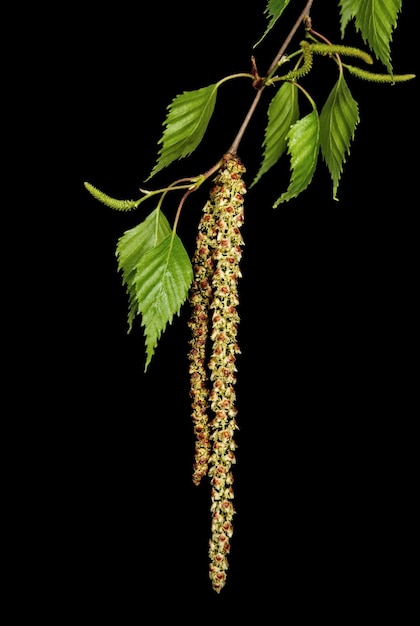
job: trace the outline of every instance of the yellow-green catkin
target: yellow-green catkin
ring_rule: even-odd
[[[234,434],[237,428],[235,400],[236,366],[236,356],[240,351],[237,341],[239,318],[237,307],[239,303],[238,296],[238,281],[241,276],[240,269],[241,249],[243,242],[240,230],[244,217],[244,197],[246,187],[242,177],[246,169],[237,157],[227,154],[211,193],[211,202],[214,207],[217,231],[217,246],[213,252],[214,269],[211,283],[212,289],[211,352],[208,365],[211,380],[210,403],[213,418],[210,424],[210,436],[212,447],[208,472],[211,482],[211,502],[212,524],[209,546],[210,568],[209,573],[213,588],[217,593],[225,586],[230,541],[233,531],[232,521],[235,511],[232,501],[234,496],[232,466],[236,462]]]

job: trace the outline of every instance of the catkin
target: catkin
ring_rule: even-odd
[[[212,294],[211,279],[213,272],[213,250],[217,242],[213,203],[211,198],[205,205],[199,224],[195,250],[192,261],[194,275],[190,291],[189,299],[191,306],[191,316],[188,324],[191,330],[190,350],[188,355],[190,362],[189,370],[190,376],[190,392],[193,424],[196,443],[195,448],[195,458],[193,470],[193,481],[197,486],[201,481],[202,477],[206,475],[208,470],[208,461],[210,454],[210,443],[208,419],[209,395],[207,379],[206,348],[209,332],[209,310]]]
[[[193,480],[197,484],[207,472],[211,483],[211,537],[209,543],[209,573],[213,589],[219,593],[225,584],[230,542],[233,532],[232,521],[235,511],[232,501],[234,496],[232,466],[236,462],[234,434],[238,427],[236,420],[237,410],[235,404],[236,356],[240,351],[237,340],[239,319],[238,310],[238,281],[241,276],[240,269],[243,241],[240,230],[244,217],[244,196],[247,187],[242,179],[245,169],[238,157],[228,154],[224,158],[220,169],[215,179],[199,225],[196,250],[194,256],[194,277],[190,298],[192,309],[190,324],[192,332],[190,359],[191,388],[193,421],[196,437],[196,451]]]

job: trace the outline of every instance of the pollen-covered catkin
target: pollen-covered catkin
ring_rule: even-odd
[[[219,593],[226,582],[230,542],[233,532],[232,520],[235,513],[232,501],[234,496],[232,466],[236,462],[234,434],[237,428],[235,399],[236,367],[236,355],[240,352],[237,340],[239,317],[237,310],[238,301],[238,281],[241,275],[239,267],[242,251],[243,239],[240,231],[243,221],[244,195],[247,189],[242,178],[246,170],[237,156],[227,153],[223,158],[199,223],[195,251],[192,259],[194,275],[189,297],[191,312],[189,323],[191,333],[189,357],[192,416],[196,441],[193,480],[197,486],[207,473],[211,483],[211,537],[209,543],[209,573],[213,589]]]
[[[190,291],[189,300],[191,307],[191,315],[188,324],[191,330],[190,350],[188,355],[190,363],[189,367],[191,407],[195,438],[195,457],[193,469],[193,481],[197,486],[201,481],[202,477],[207,474],[210,449],[209,426],[208,422],[209,392],[207,380],[206,349],[209,332],[209,308],[212,296],[211,279],[213,272],[213,251],[217,241],[217,237],[213,204],[211,198],[204,207],[199,224],[195,250],[192,261],[194,275]]]
[[[232,466],[236,462],[234,434],[237,428],[235,400],[236,366],[236,354],[240,352],[237,340],[239,317],[237,310],[238,301],[238,281],[241,275],[239,266],[242,253],[243,240],[240,230],[244,217],[244,197],[246,187],[242,177],[246,169],[237,157],[226,155],[223,166],[217,177],[211,193],[211,201],[215,209],[217,232],[217,246],[213,252],[214,268],[211,284],[212,288],[211,352],[208,365],[211,380],[210,403],[213,418],[210,424],[210,436],[212,447],[208,472],[211,482],[211,507],[212,517],[211,538],[209,543],[210,577],[214,591],[219,592],[225,584],[230,548],[230,540],[233,531],[232,519],[235,512],[232,500],[234,496]]]

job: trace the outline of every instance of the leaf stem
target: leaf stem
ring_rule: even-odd
[[[186,189],[190,189],[195,186],[195,178],[184,178],[173,182],[167,187],[162,188],[150,191],[142,188],[138,189],[145,195],[141,198],[135,203],[135,209],[144,201],[155,195],[160,194],[166,194],[166,192]],[[180,182],[189,182],[190,184],[181,185]]]
[[[274,72],[279,62],[286,50],[297,30],[304,19],[309,16],[310,10],[314,0],[309,0],[290,31],[272,62],[267,73],[268,78],[272,72]],[[261,97],[261,95],[266,85],[265,85],[264,81],[259,88],[247,114],[231,146],[227,152],[233,155],[236,155],[241,141]]]
[[[294,86],[302,91],[302,92],[306,97],[310,103],[314,111],[315,110],[317,109],[315,101],[313,99],[305,88],[303,88],[301,84],[297,82],[291,81],[290,81]]]
[[[220,160],[203,174],[199,176],[194,179],[189,179],[194,181],[196,183],[189,187],[187,191],[183,195],[178,206],[174,221],[173,228],[174,234],[176,231],[182,208],[185,202],[189,195],[198,189],[200,185],[219,169],[222,163],[222,160]]]
[[[311,28],[307,31],[313,37],[314,41],[318,41],[318,39],[319,39],[323,40],[326,44],[331,45],[333,45],[331,41],[321,34]],[[343,67],[341,59],[339,55],[340,54],[335,53],[335,55],[339,69],[340,75],[344,74],[343,73]]]
[[[217,87],[220,87],[223,83],[233,79],[240,78],[249,78],[253,79],[255,77],[250,73],[238,73],[227,76],[226,76],[219,81],[218,80]]]

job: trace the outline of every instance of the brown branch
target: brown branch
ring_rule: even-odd
[[[267,73],[268,77],[275,69],[279,61],[282,57],[300,25],[309,15],[313,0],[308,0],[305,6],[283,43],[276,56],[272,62]],[[227,152],[233,155],[237,155],[238,148],[241,141],[260,99],[266,84],[262,83],[238,132],[231,146]]]

